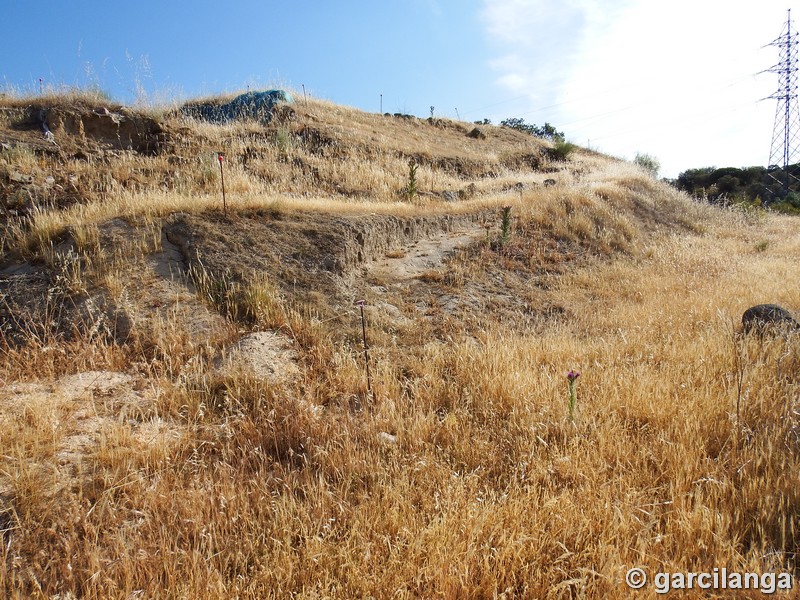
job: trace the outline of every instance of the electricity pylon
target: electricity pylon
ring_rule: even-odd
[[[767,98],[777,100],[777,105],[768,166],[771,172],[777,167],[782,167],[783,176],[779,182],[783,185],[784,193],[789,192],[789,166],[796,163],[799,155],[798,139],[800,135],[800,111],[798,107],[798,45],[800,41],[800,34],[793,29],[791,17],[791,9],[789,9],[783,31],[779,37],[767,46],[778,46],[780,54],[780,61],[768,71],[779,74],[779,89]]]

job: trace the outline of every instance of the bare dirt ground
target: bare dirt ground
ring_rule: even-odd
[[[293,341],[286,335],[280,332],[272,331],[257,331],[244,336],[237,342],[225,349],[224,357],[216,363],[217,369],[244,368],[250,370],[257,377],[276,384],[292,380],[299,375],[299,369],[297,365],[297,354]]]
[[[480,240],[486,237],[485,229],[480,226],[472,226],[437,234],[430,238],[418,240],[403,248],[388,252],[384,257],[373,261],[367,265],[367,272],[372,276],[383,279],[394,285],[403,285],[433,270],[441,268],[447,259],[451,258],[456,251]]]
[[[127,430],[131,449],[147,447],[160,439],[180,436],[180,425],[153,415],[152,408],[160,392],[148,384],[146,380],[128,374],[110,371],[91,371],[65,376],[54,380],[12,384],[0,389],[0,424],[20,423],[49,431],[50,444],[46,447],[29,447],[24,455],[3,457],[3,476],[0,480],[0,496],[12,493],[11,485],[16,481],[19,485],[19,475],[34,467],[45,472],[74,476],[82,471],[85,459],[98,452],[107,433],[120,428]]]

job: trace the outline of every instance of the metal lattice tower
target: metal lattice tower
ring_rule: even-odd
[[[766,72],[777,73],[780,77],[778,90],[768,98],[777,100],[777,105],[768,167],[772,170],[776,167],[782,167],[783,171],[782,183],[786,193],[789,188],[789,166],[798,162],[800,151],[798,141],[800,137],[800,111],[798,107],[798,45],[800,41],[800,34],[792,29],[791,10],[789,8],[784,29],[780,36],[769,45],[779,47],[780,61]]]

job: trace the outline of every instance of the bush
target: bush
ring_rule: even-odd
[[[553,160],[558,161],[566,161],[570,154],[575,150],[576,146],[573,144],[564,140],[557,140],[552,148],[547,151],[548,156]]]
[[[654,157],[648,154],[641,153],[637,153],[634,162],[637,165],[650,173],[654,178],[658,176],[658,173],[661,167],[660,162]]]
[[[776,211],[794,213],[800,210],[800,165],[789,165],[788,171],[777,167],[768,169],[761,167],[736,168],[732,167],[718,168],[712,167],[688,170],[680,174],[673,184],[677,188],[694,196],[712,203],[725,204],[731,202],[744,202],[750,205],[767,206]],[[789,187],[788,192],[783,186],[788,177]]]

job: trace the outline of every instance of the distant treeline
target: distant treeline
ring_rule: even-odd
[[[783,212],[800,213],[800,165],[796,164],[788,167],[786,171],[780,167],[718,168],[712,167],[687,170],[679,175],[677,179],[669,181],[676,187],[700,199],[719,204],[736,203],[765,206]],[[788,175],[788,194],[785,187]]]

